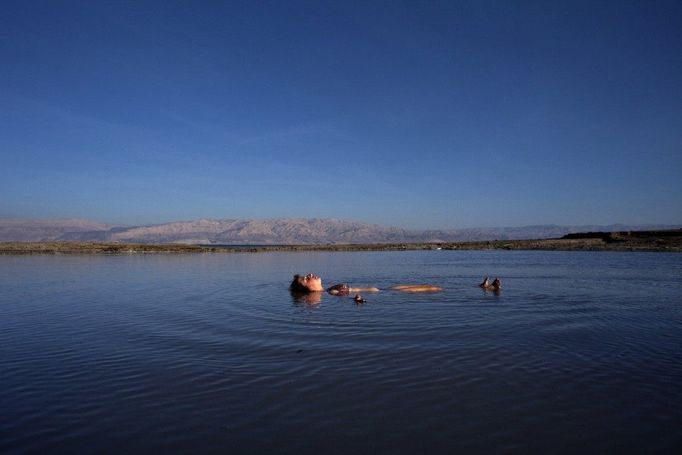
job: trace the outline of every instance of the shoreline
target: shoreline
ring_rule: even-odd
[[[69,254],[175,254],[198,253],[240,253],[325,251],[330,252],[377,251],[455,250],[530,250],[553,251],[631,251],[654,252],[682,252],[682,229],[662,231],[598,232],[568,234],[562,238],[554,239],[470,241],[460,242],[353,244],[272,245],[245,246],[233,245],[228,246],[210,245],[122,243],[110,242],[0,242],[0,255]]]

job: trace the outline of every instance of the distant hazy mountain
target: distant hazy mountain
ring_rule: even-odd
[[[37,220],[15,219],[0,219],[0,241],[45,241],[60,240],[69,235],[79,236],[84,235],[89,232],[106,232],[111,229],[113,225],[101,223],[80,219],[53,219]]]
[[[0,241],[104,241],[142,243],[193,243],[216,244],[308,244],[353,243],[441,242],[557,238],[569,233],[595,231],[619,231],[680,228],[682,225],[594,225],[572,226],[543,225],[518,227],[481,228],[438,230],[409,230],[335,219],[289,219],[241,220],[235,219],[186,221],[144,226],[117,226],[76,219],[35,220],[0,219]]]
[[[335,219],[268,219],[266,220],[200,220],[184,222],[176,222],[150,226],[143,226],[112,232],[108,239],[115,241],[161,243],[173,242],[188,243],[238,244],[306,244],[329,243],[375,243],[401,241],[405,236],[404,230]]]

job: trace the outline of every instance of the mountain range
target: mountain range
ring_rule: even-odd
[[[606,232],[681,228],[682,225],[643,224],[639,225],[577,225],[571,226],[539,225],[516,227],[477,228],[430,230],[413,230],[335,219],[301,219],[279,218],[275,219],[206,219],[137,226],[123,226],[78,219],[31,220],[19,219],[0,219],[0,241],[9,242],[70,241],[104,241],[111,242],[258,245],[317,244],[454,242],[492,240],[513,240],[557,238],[569,233],[602,231]]]

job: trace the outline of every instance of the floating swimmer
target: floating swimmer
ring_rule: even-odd
[[[296,274],[293,278],[290,288],[292,293],[306,293],[321,292],[326,291],[323,286],[321,277],[312,273],[303,276]],[[344,296],[360,292],[368,292],[372,293],[379,292],[379,289],[375,287],[353,287],[347,284],[344,283],[331,286],[326,290],[330,295]],[[433,293],[442,291],[444,288],[430,284],[408,284],[404,285],[397,285],[390,288],[390,289],[402,292],[415,293]]]
[[[295,293],[306,293],[321,292],[325,291],[324,286],[323,288],[321,277],[311,273],[304,276],[298,275],[294,275],[293,280],[290,286],[290,290]],[[375,287],[352,287],[347,284],[336,284],[327,289],[326,290],[329,294],[342,296],[357,292],[379,292],[379,289]]]

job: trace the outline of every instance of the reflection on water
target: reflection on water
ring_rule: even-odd
[[[322,300],[322,292],[314,292],[306,293],[290,291],[293,301],[297,304],[299,304],[315,306],[320,304]]]
[[[211,255],[0,257],[0,452],[167,450],[230,452],[298,451],[347,452],[487,452],[501,450],[567,452],[633,450],[671,451],[682,446],[682,348],[682,255],[641,253],[479,252],[430,251],[420,252],[224,254]],[[328,283],[345,282],[383,289],[357,306],[352,297],[323,294],[293,295],[287,290],[292,274],[312,270]],[[397,284],[426,282],[445,288],[435,294],[408,294],[387,290]],[[504,288],[497,293],[477,286],[486,275],[501,276]]]

